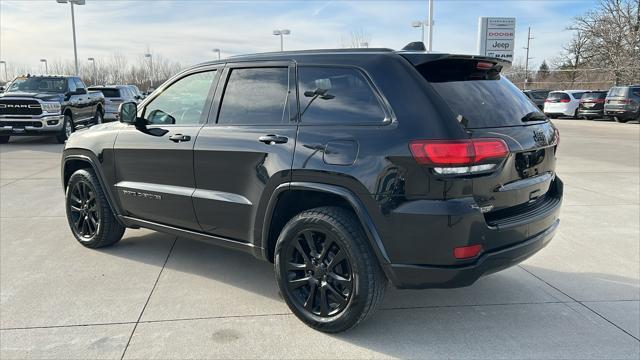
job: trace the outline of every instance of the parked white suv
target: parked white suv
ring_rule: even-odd
[[[568,116],[576,118],[577,116],[577,112],[582,95],[588,90],[565,90],[563,91],[551,91],[548,95],[544,105],[544,112],[548,117]]]

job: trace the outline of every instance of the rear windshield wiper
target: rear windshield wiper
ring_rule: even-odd
[[[534,111],[527,114],[521,118],[521,122],[536,121],[546,120],[548,119],[546,115],[545,114],[538,111]]]

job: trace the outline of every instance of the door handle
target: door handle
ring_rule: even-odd
[[[261,136],[257,139],[261,142],[272,145],[272,144],[276,144],[287,143],[288,139],[287,137],[273,134],[272,134]]]
[[[170,135],[169,140],[170,140],[177,143],[182,142],[190,141],[191,137],[189,135],[175,134],[171,136]]]

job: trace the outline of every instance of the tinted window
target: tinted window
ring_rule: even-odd
[[[69,91],[71,92],[75,92],[77,89],[77,87],[75,81],[73,79],[69,79],[68,82]]]
[[[120,93],[118,89],[114,89],[108,88],[110,89],[104,88],[89,88],[90,91],[99,91],[103,94],[105,98],[116,98],[120,97]]]
[[[575,92],[577,93],[572,93],[572,96],[576,99],[581,99],[584,93],[585,92]]]
[[[546,91],[542,92],[531,92],[529,93],[533,99],[542,100],[546,99],[548,92]]]
[[[640,96],[640,88],[630,88],[630,92],[634,94],[636,96]]]
[[[557,102],[561,100],[570,100],[570,98],[568,94],[563,92],[552,92],[548,95],[547,99],[553,102]]]
[[[370,85],[361,72],[355,69],[324,67],[299,67],[299,73],[301,122],[305,124],[355,124],[380,123],[384,121],[385,114],[377,96]]]
[[[224,124],[249,125],[280,124],[289,119],[287,101],[289,93],[289,68],[252,68],[232,69],[224,93],[217,123]]]
[[[521,91],[500,73],[500,68],[496,67],[484,68],[485,62],[481,64],[476,60],[458,59],[448,59],[444,60],[432,61],[416,68],[431,85],[453,112],[457,120],[464,124],[468,128],[482,128],[525,125],[522,120],[527,114],[541,111]]]
[[[201,122],[203,110],[215,75],[215,71],[207,71],[186,76],[175,82],[165,89],[146,106],[144,117],[149,124],[174,124],[178,125],[191,124],[197,124]]]
[[[604,99],[606,96],[606,92],[592,92],[588,93],[585,93],[581,98],[581,100],[585,100]]]
[[[607,96],[610,97],[625,97],[627,88],[625,87],[614,87],[610,89]]]

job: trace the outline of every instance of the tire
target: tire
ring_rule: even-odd
[[[57,142],[61,144],[65,142],[74,131],[75,130],[74,125],[73,119],[68,115],[64,115],[64,119],[63,126],[59,133],[56,136]]]
[[[628,119],[624,119],[620,117],[616,116],[614,118],[616,122],[621,123],[625,123],[629,120]]]
[[[371,315],[382,301],[387,281],[358,221],[352,213],[344,209],[336,207],[320,207],[299,213],[286,224],[277,241],[275,251],[275,267],[276,279],[283,298],[291,310],[298,318],[309,326],[322,332],[333,333],[341,332],[354,327]]]
[[[94,172],[88,169],[80,169],[71,175],[66,190],[66,198],[65,205],[68,223],[76,240],[84,246],[90,248],[99,248],[109,246],[118,242],[123,236],[125,229],[116,219],[107,201],[106,197]]]
[[[8,143],[10,139],[10,135],[2,135],[4,136],[0,136],[0,144],[4,144]]]
[[[575,119],[579,119],[578,113],[578,109],[577,108],[574,112],[573,117]]]
[[[98,108],[96,111],[95,116],[94,114],[93,124],[96,125],[103,123],[104,115],[102,109]]]

